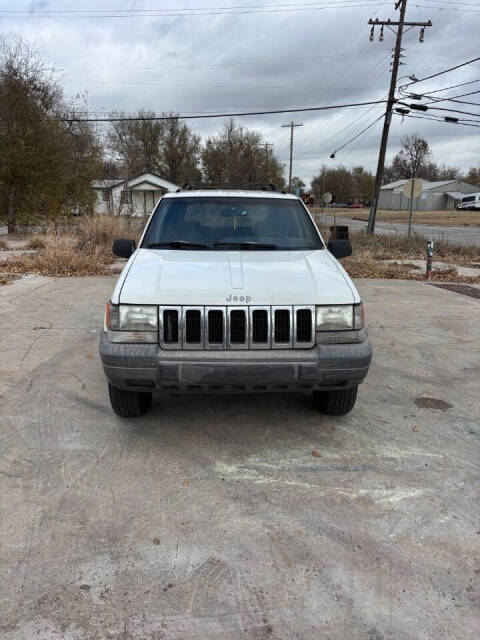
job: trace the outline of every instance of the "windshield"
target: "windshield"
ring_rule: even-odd
[[[228,250],[228,248],[274,250],[323,249],[324,245],[306,211],[299,201],[276,198],[228,197],[197,197],[163,198],[149,225],[142,243],[142,248],[205,249]]]

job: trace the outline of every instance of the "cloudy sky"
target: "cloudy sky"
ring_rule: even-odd
[[[57,76],[67,95],[86,94],[90,112],[101,114],[114,109],[130,113],[142,109],[178,112],[182,114],[296,108],[378,100],[387,96],[394,34],[386,29],[383,42],[369,40],[368,18],[397,19],[393,1],[365,0],[324,0],[295,3],[291,0],[186,0],[86,0],[82,2],[70,0],[0,0],[2,33],[19,34],[35,44],[48,64],[59,70]],[[422,78],[478,56],[480,13],[479,0],[409,0],[407,20],[434,22],[426,31],[424,44],[419,44],[419,28],[411,29],[404,38],[404,55],[399,75]],[[381,132],[381,121],[330,159],[329,155],[383,114],[382,104],[341,110],[294,114],[294,121],[304,125],[295,129],[294,172],[308,183],[323,164],[353,166],[362,165],[374,171]],[[480,129],[424,120],[395,117],[391,130],[387,161],[398,151],[401,136],[416,131],[427,137],[436,160],[465,169],[480,165]],[[282,162],[288,163],[289,130],[281,126],[292,119],[292,115],[277,115],[241,117],[242,124],[260,131]],[[435,94],[438,98],[480,90],[480,61],[416,86],[416,91],[430,91],[476,80],[477,82]],[[221,119],[190,121],[190,125],[204,137],[221,128]],[[480,106],[443,102],[438,105],[480,114]],[[458,99],[480,103],[480,94]]]

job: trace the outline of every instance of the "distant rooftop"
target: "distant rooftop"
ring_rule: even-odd
[[[104,180],[96,180],[92,181],[92,188],[96,188],[103,189],[109,188],[121,183],[125,181],[124,180],[118,179],[106,179]]]
[[[423,191],[427,191],[434,188],[440,188],[447,185],[458,182],[462,182],[462,180],[454,179],[442,181],[429,181],[421,178],[423,185]],[[403,179],[382,186],[381,189],[392,189],[400,187],[404,185],[407,181],[407,179]]]

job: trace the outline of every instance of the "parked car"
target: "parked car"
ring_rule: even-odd
[[[352,209],[363,208],[364,205],[363,205],[359,203],[352,203],[354,204],[350,204],[349,207],[350,208]]]
[[[336,202],[331,204],[332,207],[341,208],[347,208],[349,207],[348,203],[342,202]]]
[[[347,227],[338,227],[326,245],[305,205],[295,196],[274,191],[183,191],[165,194],[153,212],[137,247],[132,239],[116,239],[113,248],[115,254],[128,259],[107,305],[99,347],[113,411],[124,417],[139,416],[150,407],[153,392],[263,392],[312,391],[315,407],[326,414],[341,415],[350,411],[355,403],[358,386],[367,376],[372,354],[365,325],[363,304],[355,286],[337,260],[352,253]]]

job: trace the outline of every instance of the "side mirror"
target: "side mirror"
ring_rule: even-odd
[[[129,239],[118,239],[114,241],[112,249],[113,252],[116,256],[128,259],[132,255],[136,248],[135,240]]]
[[[350,256],[352,253],[352,247],[350,241],[347,239],[340,239],[337,238],[329,240],[327,247],[332,254],[335,258],[339,259]]]

